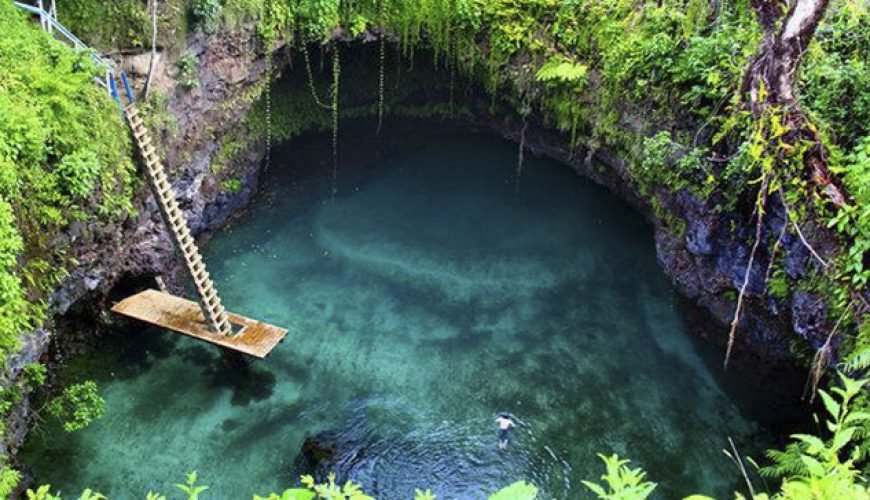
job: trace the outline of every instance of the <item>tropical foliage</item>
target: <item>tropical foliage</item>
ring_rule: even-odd
[[[271,493],[267,495],[254,495],[253,500],[374,500],[374,497],[367,495],[360,485],[349,480],[341,484],[337,483],[335,474],[330,473],[325,483],[317,483],[313,477],[306,475],[299,479],[303,487],[286,489],[281,493]],[[538,490],[535,486],[523,481],[518,481],[490,495],[488,500],[534,500],[537,496]],[[200,495],[210,488],[197,484],[198,478],[196,471],[187,474],[186,483],[175,486],[184,493],[187,500],[200,500]],[[52,494],[50,485],[43,485],[35,490],[27,490],[27,500],[61,500],[61,496]],[[424,491],[417,489],[412,500],[437,500],[437,496],[428,489]],[[87,489],[78,500],[101,500],[107,497]],[[166,500],[164,495],[149,491],[145,497],[149,500]]]
[[[17,335],[39,325],[44,318],[46,296],[58,283],[72,259],[64,247],[52,242],[59,232],[75,222],[83,222],[95,216],[107,221],[130,210],[134,170],[128,136],[116,107],[94,83],[96,74],[88,54],[74,52],[30,24],[18,9],[7,1],[0,4],[0,64],[4,69],[0,75],[0,362],[17,344]]]
[[[71,385],[67,387],[57,396],[48,403],[47,410],[50,415],[61,420],[65,431],[72,432],[83,429],[104,415],[106,407],[104,399],[99,395],[96,383],[92,381],[86,381],[81,383]]]
[[[825,411],[825,435],[795,434],[786,452],[770,453],[775,465],[761,469],[762,474],[772,478],[782,478],[781,485],[773,492],[758,491],[744,470],[747,491],[735,493],[737,499],[771,500],[863,500],[870,499],[870,484],[855,465],[862,453],[858,436],[867,431],[870,413],[855,409],[855,400],[861,398],[869,380],[854,380],[840,374],[839,385],[830,392],[819,391]],[[584,485],[598,498],[604,500],[644,500],[652,494],[657,485],[645,479],[645,473],[641,468],[629,468],[629,460],[598,454],[605,465],[605,472],[601,477],[602,483],[583,481]],[[339,484],[335,474],[330,474],[325,483],[317,483],[312,476],[304,476],[299,480],[302,486],[263,496],[255,495],[253,500],[312,500],[316,499],[341,500],[367,500],[375,498],[366,494],[359,485],[349,480]],[[537,498],[538,488],[524,481],[518,481],[489,496],[489,500],[532,500]],[[197,484],[197,473],[188,474],[186,483],[176,485],[190,500],[197,500],[209,487]],[[50,493],[50,486],[42,486],[36,490],[28,490],[28,498],[46,500],[60,498]],[[424,491],[417,489],[414,500],[434,500],[438,498],[429,490]],[[81,498],[96,499],[105,497],[88,489]],[[686,500],[711,500],[704,495],[690,495]],[[147,498],[152,499],[165,498],[160,494],[149,492]]]
[[[686,191],[732,215],[736,227],[765,212],[761,198],[778,195],[791,225],[784,227],[791,237],[805,239],[799,228],[831,229],[836,245],[801,277],[773,269],[765,283],[774,301],[797,289],[815,291],[830,303],[829,323],[837,323],[843,369],[851,373],[870,370],[870,324],[866,289],[870,276],[870,32],[867,1],[833,0],[801,65],[799,99],[819,136],[831,170],[848,195],[841,207],[831,204],[802,162],[811,143],[789,143],[786,110],[772,106],[756,114],[745,108],[743,77],[761,42],[762,28],[748,0],[658,0],[210,0],[169,0],[161,2],[160,31],[167,45],[184,39],[188,24],[206,34],[252,22],[266,51],[281,37],[299,49],[333,43],[329,88],[310,80],[312,99],[288,104],[297,112],[276,116],[277,139],[314,127],[338,129],[340,65],[334,38],[370,34],[397,40],[409,62],[420,48],[435,53],[435,65],[481,84],[523,117],[535,112],[546,125],[570,135],[571,147],[605,148],[625,159],[630,179],[670,230],[679,233],[685,224],[665,211],[659,198],[661,192]],[[117,110],[92,83],[95,73],[87,54],[72,52],[30,25],[7,1],[0,6],[0,169],[0,358],[17,347],[16,335],[40,324],[46,313],[45,299],[73,260],[52,238],[70,225],[95,215],[106,220],[129,211],[133,184],[129,141]],[[849,408],[868,406],[856,383],[844,378],[842,387],[820,394],[827,413],[828,438],[799,435],[785,451],[770,453],[775,465],[765,471],[786,477],[777,498],[865,498],[868,490],[857,472],[868,432],[865,412]],[[142,47],[148,38],[147,2],[140,0],[61,2],[61,19],[97,46],[107,48]],[[643,498],[656,486],[624,460],[606,456],[603,483],[585,483],[599,498]],[[100,413],[96,392],[86,388],[67,394],[57,408],[75,427]],[[322,486],[307,481],[303,490],[282,495],[364,495],[352,484],[336,485],[332,479]],[[190,90],[199,85],[194,55],[178,60],[179,85]],[[372,105],[353,112],[383,113],[383,65],[378,91],[371,93]],[[204,493],[193,474],[181,487],[188,495]],[[19,395],[20,388],[5,388],[0,411]],[[222,147],[228,157],[245,147],[229,140]],[[0,477],[0,491],[14,478],[7,468]],[[33,492],[34,498],[52,498],[47,487]],[[226,189],[239,187],[227,179]]]

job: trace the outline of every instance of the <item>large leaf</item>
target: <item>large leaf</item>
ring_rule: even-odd
[[[825,391],[820,389],[818,393],[822,400],[826,409],[831,416],[836,420],[839,418],[840,410],[840,405]]]

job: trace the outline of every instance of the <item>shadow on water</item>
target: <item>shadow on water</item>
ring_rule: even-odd
[[[252,402],[265,400],[271,397],[275,389],[276,377],[271,371],[258,364],[248,364],[241,366],[230,366],[215,348],[202,345],[194,345],[181,350],[180,357],[192,366],[201,367],[200,375],[209,387],[216,389],[226,389],[231,391],[231,401],[234,406],[246,406]]]

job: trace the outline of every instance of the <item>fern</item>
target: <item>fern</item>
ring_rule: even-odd
[[[779,478],[806,474],[808,472],[801,458],[804,452],[804,446],[800,443],[791,443],[786,446],[785,450],[770,449],[766,451],[766,456],[772,461],[771,465],[766,466],[759,468],[759,472],[763,477],[770,478]]]
[[[865,372],[870,370],[870,320],[865,320],[859,325],[855,340],[855,345],[842,364],[842,370],[848,373],[855,372]]]
[[[536,73],[536,79],[541,82],[558,82],[580,84],[584,83],[586,79],[588,71],[588,67],[563,56],[555,56],[547,61]]]
[[[842,365],[842,369],[846,372],[867,371],[870,367],[870,346],[863,346],[858,348],[848,356]]]

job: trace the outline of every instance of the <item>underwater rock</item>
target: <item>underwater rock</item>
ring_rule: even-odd
[[[336,455],[336,450],[334,446],[326,441],[321,437],[314,437],[306,438],[303,444],[297,459],[297,467],[302,470],[312,472],[318,470],[323,465],[333,461]]]

